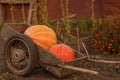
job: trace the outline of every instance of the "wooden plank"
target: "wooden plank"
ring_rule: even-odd
[[[33,0],[35,1],[31,3],[29,8],[28,19],[27,21],[28,25],[32,24],[36,24],[35,21],[36,16],[37,12],[35,9],[35,5],[37,1],[38,0]]]
[[[100,74],[99,73],[99,72],[87,69],[78,67],[66,65],[60,65],[60,67],[62,67],[66,69],[69,69],[75,71],[81,72],[88,73],[96,75]]]
[[[46,50],[45,50],[41,47],[37,45],[36,44],[39,56],[39,62],[40,62],[53,65],[59,65],[57,64],[64,65],[65,63],[65,62],[59,58],[58,58],[52,54],[50,53]]]
[[[3,8],[1,3],[0,6],[0,24],[4,23],[3,22],[4,16],[3,11],[4,13]]]
[[[10,3],[19,4],[23,3],[24,4],[31,3],[35,0],[0,0],[0,3],[5,4]]]
[[[10,38],[8,37],[11,37],[16,34],[18,34],[18,32],[13,29],[6,24],[4,24],[1,34],[2,39],[5,41],[6,41]]]
[[[28,16],[29,14],[28,19],[28,24],[36,24],[36,13],[37,15],[36,6],[35,7],[37,0],[34,0],[34,2],[30,4],[29,11],[29,12]]]
[[[0,24],[3,23],[4,19],[4,15],[3,11],[4,13],[3,9],[4,10],[2,6],[3,4],[7,4],[11,3],[16,4],[29,4],[30,5],[28,15],[27,23],[30,24],[31,23],[33,14],[32,15],[33,11],[34,0],[0,0]]]
[[[28,17],[27,24],[30,25],[31,23],[32,17],[33,13],[32,15],[33,11],[33,3],[31,3],[29,8]]]

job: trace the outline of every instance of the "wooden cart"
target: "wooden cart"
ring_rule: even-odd
[[[96,74],[97,76],[98,72],[86,69],[80,68],[80,65],[82,65],[84,61],[87,57],[81,53],[77,52],[79,51],[74,50],[75,54],[75,59],[67,62],[65,62],[62,60],[58,58],[49,52],[45,50],[39,46],[34,43],[33,42],[29,37],[23,34],[24,32],[30,25],[29,25],[22,23],[16,23],[18,24],[12,23],[6,23],[8,24],[4,24],[4,27],[3,25],[1,36],[4,41],[4,50],[3,54],[5,63],[8,69],[13,73],[17,75],[24,76],[28,75],[34,68],[38,63],[39,65],[55,75],[61,78],[73,73],[75,71],[79,71],[89,73]]]

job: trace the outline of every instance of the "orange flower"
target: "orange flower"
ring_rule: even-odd
[[[112,43],[115,41],[112,39],[108,40]]]
[[[102,48],[105,48],[105,46],[102,46]]]
[[[112,43],[109,43],[109,46],[112,46]]]
[[[118,46],[118,49],[120,49],[120,46]]]
[[[100,46],[100,50],[103,51],[105,47],[106,46]]]
[[[111,46],[106,47],[109,49],[111,49]]]
[[[104,31],[100,31],[100,34],[103,35],[104,33]]]
[[[97,38],[98,40],[98,34],[97,34],[94,36],[96,40]]]
[[[115,50],[113,47],[112,51],[114,52]]]
[[[100,51],[103,51],[103,49],[104,48],[100,47]]]
[[[98,40],[97,43],[100,44],[101,42],[102,41]]]
[[[95,50],[96,49],[97,43],[97,41],[95,41],[93,47],[94,45]]]

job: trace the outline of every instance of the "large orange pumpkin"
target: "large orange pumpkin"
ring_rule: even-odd
[[[34,42],[38,45],[42,47],[47,50],[52,46],[56,44],[57,42],[57,38],[55,32],[50,28],[44,25],[35,25],[33,26],[32,26],[27,29],[26,30],[24,33],[26,35],[30,37],[33,41]]]
[[[74,58],[74,52],[71,47],[68,46],[64,44],[57,44],[53,46],[52,46],[49,51],[56,56],[61,59],[65,61],[73,60]]]

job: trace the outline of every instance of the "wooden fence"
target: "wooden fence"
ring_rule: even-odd
[[[26,20],[28,19],[28,14],[30,5],[28,4],[31,2],[36,0],[0,0],[0,22],[4,21],[8,21],[12,19],[12,16],[11,15],[13,14],[15,19],[18,20],[19,20],[23,19],[22,8],[21,4],[24,4],[24,13],[25,11],[24,15]],[[109,15],[116,11],[119,11],[119,7],[120,5],[117,3],[120,3],[120,0],[95,0],[94,7],[95,13],[95,17],[100,17],[104,16]],[[86,16],[84,17],[89,16],[90,18],[91,14],[91,0],[70,0],[69,5],[70,14],[76,14],[76,15],[81,17],[82,15],[82,17]],[[60,19],[62,16],[62,10],[60,4],[60,0],[47,0],[47,4],[48,18],[50,20],[56,19]],[[11,1],[14,2],[14,6],[13,9],[15,9],[11,12],[10,13],[11,7]],[[37,4],[38,3],[42,1],[45,1],[43,0],[37,0]],[[37,18],[40,18],[40,14],[36,15],[39,17]],[[65,1],[63,0],[63,4],[65,4]]]

